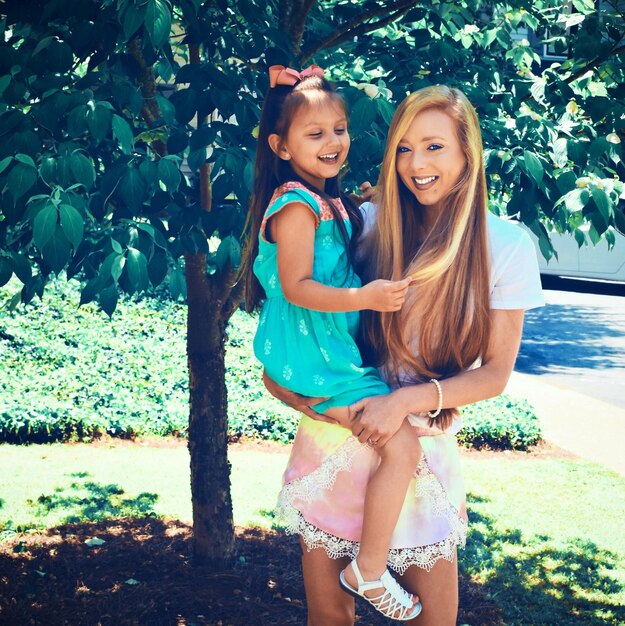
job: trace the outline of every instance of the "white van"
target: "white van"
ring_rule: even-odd
[[[593,246],[587,233],[589,226],[585,225],[579,228],[585,233],[587,244],[580,248],[572,234],[567,233],[561,234],[554,232],[550,233],[551,242],[559,257],[553,256],[548,263],[540,251],[537,238],[528,228],[522,225],[529,233],[535,245],[541,274],[599,280],[625,282],[625,236],[617,230],[610,227],[615,237],[615,244],[612,249],[608,249],[608,244],[604,237],[596,246]]]

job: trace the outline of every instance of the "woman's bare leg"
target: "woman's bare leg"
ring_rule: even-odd
[[[331,559],[323,548],[317,548],[309,551],[302,540],[300,540],[302,547],[302,565],[308,612],[307,626],[354,626],[355,611],[353,598],[344,592],[339,585],[339,573],[349,562],[349,558]]]
[[[399,577],[399,581],[405,589],[412,593],[417,593],[422,597],[423,610],[419,616],[407,623],[416,626],[455,626],[458,612],[458,573],[456,556],[452,563],[444,559],[439,559],[430,571],[414,566],[410,567],[403,576]]]

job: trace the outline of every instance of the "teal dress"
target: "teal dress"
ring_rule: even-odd
[[[314,213],[317,224],[315,234],[312,279],[329,286],[340,288],[361,287],[361,281],[349,264],[346,248],[331,210],[325,201],[299,183],[289,181],[276,190],[265,213],[259,236],[259,250],[253,269],[266,293],[254,342],[254,352],[272,379],[290,390],[309,396],[331,398],[313,407],[321,413],[332,407],[347,406],[365,397],[389,393],[389,388],[375,368],[363,366],[361,356],[355,340],[358,330],[359,312],[343,312],[335,313],[315,311],[295,305],[287,301],[281,289],[277,264],[277,245],[269,241],[265,230],[268,220],[291,202],[304,203]],[[339,198],[334,203],[341,211],[348,234],[351,236],[351,224]]]

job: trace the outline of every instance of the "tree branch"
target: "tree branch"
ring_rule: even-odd
[[[313,6],[317,0],[304,0],[299,11],[293,14],[289,27],[289,33],[291,37],[291,41],[293,42],[293,48],[296,54],[300,53],[301,42],[305,28],[305,24],[309,14]]]
[[[625,45],[623,45],[612,49],[607,56],[603,57],[597,57],[582,68],[577,71],[566,79],[565,82],[568,84],[575,81],[587,72],[599,66],[604,62],[608,60],[610,57],[615,56],[625,51]]]
[[[383,27],[396,20],[407,12],[416,5],[420,4],[419,0],[396,0],[391,4],[383,8],[379,8],[363,12],[363,13],[337,29],[331,35],[309,47],[300,55],[302,66],[308,61],[319,51],[326,48],[338,45],[353,38]],[[372,23],[367,21],[374,18],[385,15],[386,17]]]
[[[238,282],[233,282],[237,279],[238,272],[234,270],[230,270],[225,278],[225,284],[231,286],[230,291],[224,303],[221,308],[221,318],[225,323],[229,320],[236,310],[241,302],[243,297],[244,285],[244,280],[239,278]]]
[[[199,169],[200,197],[201,208],[205,211],[210,211],[212,207],[212,192],[210,180],[211,163],[205,162]],[[200,52],[200,48],[198,43],[189,43],[189,63],[198,65],[201,61]],[[199,113],[197,114],[197,129],[209,121],[207,116],[200,118]]]
[[[162,117],[162,114],[156,98],[158,94],[153,67],[147,65],[141,49],[141,41],[138,37],[128,42],[128,52],[136,62],[139,68],[139,80],[141,92],[143,98],[142,115],[149,126],[153,127],[156,121]],[[160,140],[156,140],[151,143],[151,147],[161,156],[167,155],[167,145]]]

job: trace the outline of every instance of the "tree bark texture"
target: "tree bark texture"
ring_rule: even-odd
[[[190,457],[193,518],[193,556],[196,563],[209,565],[216,569],[224,569],[230,565],[234,556],[234,533],[232,507],[230,491],[230,465],[227,458],[227,394],[225,382],[225,350],[224,343],[225,325],[220,314],[223,288],[217,280],[209,280],[206,274],[206,261],[203,254],[186,255],[186,272],[188,307],[187,351],[189,375],[190,407],[188,446]]]

